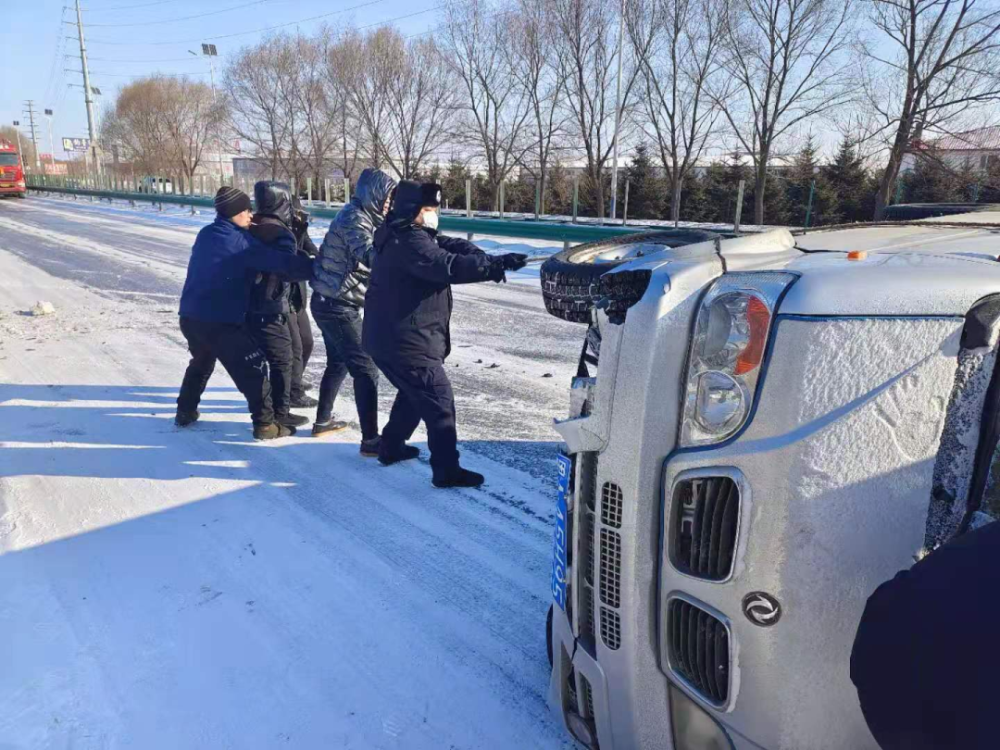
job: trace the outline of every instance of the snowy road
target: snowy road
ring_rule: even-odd
[[[384,468],[357,456],[357,432],[322,441],[298,437],[262,444],[251,441],[245,405],[220,367],[210,386],[199,425],[183,432],[172,426],[173,402],[186,360],[176,322],[176,303],[193,237],[208,218],[36,197],[0,203],[0,643],[0,749],[45,748],[479,748],[564,747],[563,733],[546,706],[547,673],[543,626],[547,605],[555,440],[550,421],[563,413],[582,330],[545,315],[530,267],[514,284],[457,288],[450,373],[454,379],[465,458],[489,479],[481,491],[432,491],[425,456],[418,464]],[[22,314],[41,298],[54,302],[57,314],[39,319]],[[319,336],[310,374],[317,381],[325,360]],[[350,390],[337,401],[341,415],[354,417]],[[383,419],[392,393],[384,388]]]

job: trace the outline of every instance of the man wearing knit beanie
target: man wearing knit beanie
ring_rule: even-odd
[[[296,281],[311,279],[313,261],[294,254],[294,239],[290,236],[291,249],[287,252],[277,252],[253,238],[247,231],[251,221],[251,202],[248,196],[236,188],[224,186],[217,193],[214,201],[217,212],[215,220],[200,231],[193,247],[180,303],[180,328],[188,343],[191,359],[181,387],[175,423],[180,427],[191,425],[199,418],[198,404],[218,359],[247,400],[253,423],[253,434],[256,439],[271,439],[295,434],[293,430],[275,421],[266,359],[247,329],[245,321],[254,280],[258,272],[274,272]]]

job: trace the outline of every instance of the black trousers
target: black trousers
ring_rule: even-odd
[[[266,357],[245,326],[233,324],[213,323],[182,317],[180,321],[180,328],[188,343],[191,359],[186,371],[177,402],[179,411],[193,411],[197,409],[202,395],[213,372],[217,360],[222,362],[223,366],[247,401],[254,424],[267,424],[274,421]]]
[[[324,298],[316,293],[311,300],[312,315],[322,333],[327,355],[327,361],[320,387],[316,422],[326,422],[332,418],[334,403],[348,372],[352,377],[356,406],[363,439],[368,440],[378,435],[378,367],[361,347],[362,318],[358,309],[353,306]]]
[[[258,345],[264,352],[269,368],[274,412],[278,419],[289,415],[293,359],[292,340],[288,323],[288,316],[284,314],[265,315],[249,314],[247,318],[247,326]]]
[[[425,423],[431,455],[430,462],[435,476],[444,476],[459,467],[459,454],[457,447],[456,415],[453,392],[450,382],[442,365],[412,368],[376,359],[376,364],[398,391],[388,421],[382,432],[382,439],[386,451],[391,452],[410,438],[421,420]]]
[[[288,324],[292,345],[293,361],[291,379],[290,393],[293,400],[303,397],[305,393],[302,382],[304,373],[314,348],[314,340],[308,310],[304,308],[299,311],[290,313]]]

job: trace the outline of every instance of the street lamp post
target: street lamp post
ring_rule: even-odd
[[[23,151],[21,143],[20,134],[20,121],[15,120],[13,123],[14,126],[18,144],[18,154],[20,161],[21,159],[22,166],[25,164],[23,156]]]
[[[44,113],[48,121],[49,136],[50,144],[50,163],[55,164],[54,153],[54,144],[52,123],[53,111],[52,109],[45,109]]]
[[[217,95],[214,77],[214,58],[217,57],[217,47],[213,44],[202,43],[202,56],[207,57],[209,62],[211,87],[213,96],[213,105],[217,106]],[[220,186],[224,183],[225,179],[223,163],[222,146],[222,140],[217,135],[217,148],[219,175],[219,182]],[[188,53],[198,57],[198,53],[188,49]]]

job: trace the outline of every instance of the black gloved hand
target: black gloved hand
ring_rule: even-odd
[[[525,267],[529,256],[525,254],[515,253],[508,253],[500,257],[503,259],[503,268],[506,270],[515,271]]]
[[[501,282],[506,283],[506,277],[505,268],[503,260],[503,256],[492,257],[486,274],[486,278],[497,283]]]
[[[293,213],[291,228],[296,238],[300,238],[307,233],[309,225],[309,215],[303,212],[297,211]]]

